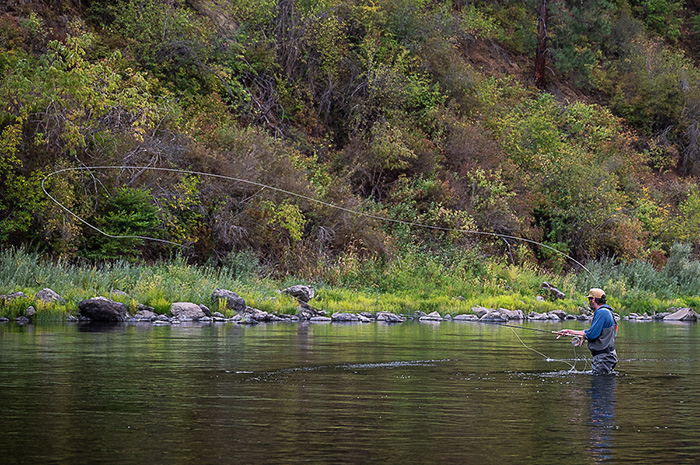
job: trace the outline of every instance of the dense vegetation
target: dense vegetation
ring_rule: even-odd
[[[651,310],[674,303],[698,306],[700,235],[700,72],[697,66],[700,14],[695,4],[681,0],[547,1],[546,49],[537,55],[540,1],[321,0],[183,1],[136,0],[63,2],[59,8],[10,0],[0,11],[0,238],[10,264],[31,250],[69,265],[140,266],[180,256],[183,269],[224,270],[245,263],[248,275],[302,280],[378,293],[412,292],[414,299],[463,296],[470,303],[499,295],[499,304],[533,308],[540,280],[548,277],[573,294],[593,284],[608,287],[628,309],[646,306]],[[43,195],[41,182],[50,172],[81,167],[46,179],[46,190],[75,216]],[[535,88],[535,60],[545,59],[546,71]],[[586,263],[594,276],[584,273],[570,258]],[[11,291],[12,280],[4,280],[0,290]],[[13,285],[30,288],[31,282],[19,280]],[[502,234],[505,239],[471,232]]]

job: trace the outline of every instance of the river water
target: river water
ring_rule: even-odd
[[[398,324],[299,324],[281,323],[244,326],[233,324],[161,326],[126,324],[103,326],[70,324],[0,325],[0,463],[130,463],[214,464],[225,463],[471,463],[477,464],[698,463],[700,458],[700,332],[698,324],[621,322],[617,345],[620,361],[616,377],[588,375],[590,352],[544,332],[470,322],[417,323]],[[588,327],[583,322],[522,324],[527,327],[548,330]]]

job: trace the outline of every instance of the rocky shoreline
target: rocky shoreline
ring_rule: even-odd
[[[401,315],[385,311],[356,313],[338,312],[328,315],[326,311],[313,308],[309,303],[316,293],[311,286],[298,285],[279,291],[297,299],[299,304],[296,314],[273,314],[247,306],[244,299],[234,292],[226,289],[217,289],[212,292],[211,298],[212,304],[220,309],[230,309],[235,315],[229,319],[218,311],[212,312],[207,306],[190,302],[176,302],[171,305],[169,314],[156,314],[153,308],[139,304],[133,315],[129,313],[127,305],[102,296],[79,301],[77,315],[68,315],[66,320],[76,322],[116,322],[149,323],[156,325],[176,325],[186,322],[212,323],[218,322],[254,325],[263,322],[347,322],[368,323],[373,322],[400,323],[410,320],[425,322],[455,321],[501,323],[512,321],[543,321],[590,320],[593,313],[585,310],[576,315],[557,310],[544,313],[531,312],[526,315],[522,310],[494,309],[473,306],[471,314],[442,315],[437,312],[426,313],[418,311],[410,315]],[[666,312],[656,313],[652,315],[632,313],[624,318],[615,313],[616,320],[643,321],[697,321],[699,315],[690,308],[671,308]],[[50,289],[43,289],[36,294],[35,300],[45,304],[58,303],[65,304],[65,299]],[[35,308],[29,305],[24,314],[16,318],[16,322],[22,324],[30,323],[36,314]],[[4,305],[16,299],[26,297],[21,291],[6,295],[0,295],[0,304]],[[110,295],[127,295],[120,291],[114,291]],[[2,317],[0,322],[10,322],[8,318]]]

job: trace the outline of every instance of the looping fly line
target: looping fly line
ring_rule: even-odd
[[[184,245],[170,241],[146,236],[134,235],[126,235],[118,236],[109,234],[80,217],[47,192],[44,181],[55,175],[66,172],[75,171],[108,170],[143,170],[176,173],[193,175],[243,183],[271,190],[319,204],[334,209],[380,221],[445,232],[453,232],[515,240],[532,244],[545,248],[570,260],[588,273],[592,274],[584,265],[569,255],[543,243],[520,237],[510,235],[488,232],[436,226],[385,217],[355,210],[336,205],[301,194],[261,183],[235,177],[190,170],[172,168],[139,166],[84,166],[60,169],[49,174],[42,179],[41,188],[46,196],[67,213],[86,226],[107,237],[114,239],[138,239],[155,241],[182,247]]]

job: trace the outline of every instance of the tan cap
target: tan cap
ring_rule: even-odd
[[[602,289],[596,288],[591,288],[587,297],[588,298],[596,298],[600,299],[601,298],[605,298],[605,293]]]

